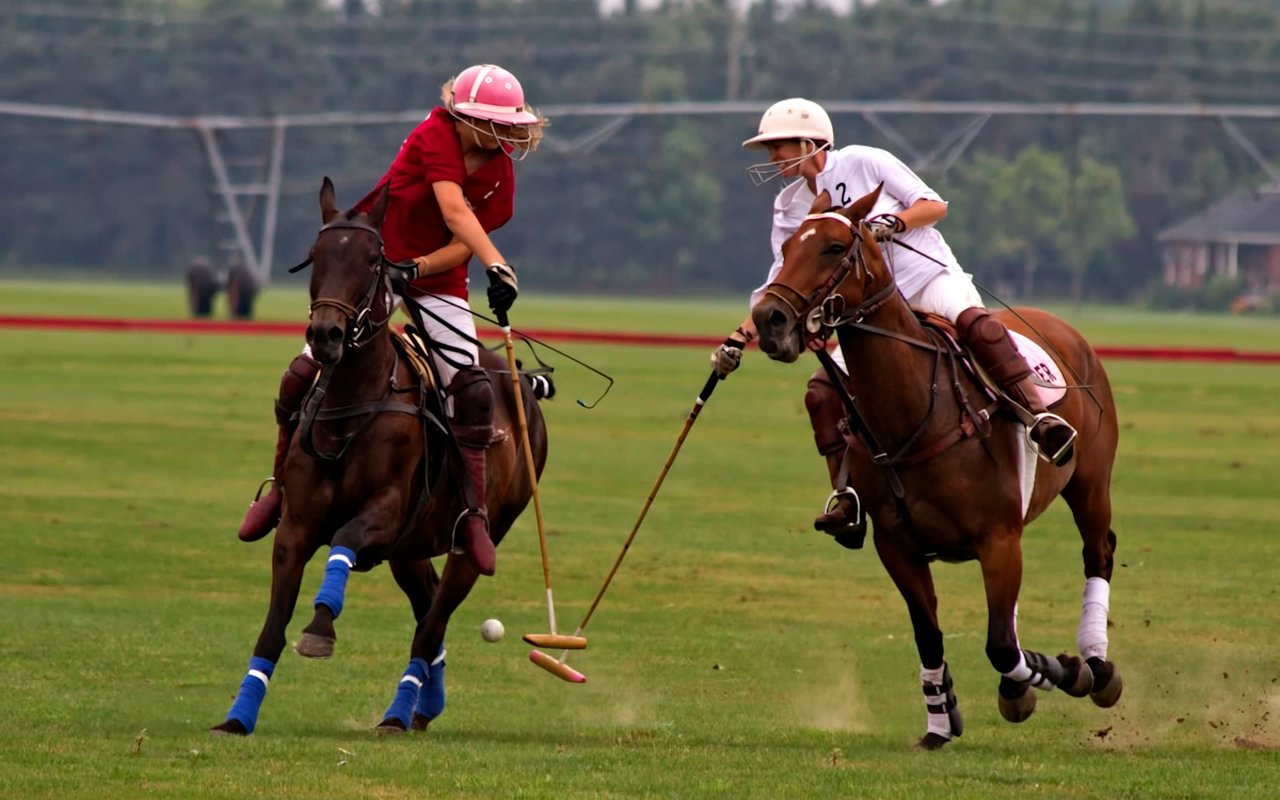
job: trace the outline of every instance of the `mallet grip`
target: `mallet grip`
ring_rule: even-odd
[[[706,383],[700,392],[698,396],[701,403],[705,403],[709,398],[718,383],[723,380],[713,369]]]

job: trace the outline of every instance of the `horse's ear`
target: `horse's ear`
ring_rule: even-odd
[[[881,193],[883,186],[883,180],[869,193],[860,198],[848,207],[842,210],[841,213],[848,217],[851,221],[855,223],[866,218],[870,213]]]
[[[372,209],[369,214],[369,219],[370,225],[376,229],[380,229],[389,201],[389,194],[390,182],[388,181],[383,185],[376,201]]]
[[[341,212],[337,209],[336,198],[336,192],[333,184],[329,177],[325,176],[323,180],[322,187],[319,196],[320,205],[322,213],[322,223],[327,224]]]
[[[807,214],[817,214],[824,213],[830,210],[832,206],[831,196],[827,190],[823,190],[815,199]]]

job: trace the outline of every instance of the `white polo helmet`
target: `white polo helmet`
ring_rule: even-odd
[[[744,141],[743,147],[761,149],[767,142],[794,139],[834,145],[833,127],[827,112],[815,102],[802,98],[790,98],[775,103],[766,110],[760,120],[757,135]]]

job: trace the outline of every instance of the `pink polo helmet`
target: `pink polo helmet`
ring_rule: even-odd
[[[539,122],[539,118],[526,110],[523,89],[517,78],[510,72],[500,66],[488,64],[470,66],[457,75],[453,83],[453,110],[462,115],[506,125],[529,125]]]

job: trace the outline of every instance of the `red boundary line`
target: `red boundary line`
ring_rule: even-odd
[[[301,323],[200,320],[149,320],[85,317],[0,315],[0,328],[88,331],[170,333],[213,335],[287,335],[302,338],[305,329]],[[1253,352],[1224,348],[1191,348],[1099,346],[1094,349],[1104,358],[1140,360],[1280,363],[1280,352]],[[528,329],[526,333],[539,339],[605,344],[714,347],[722,341],[721,337],[707,336],[544,329]],[[481,328],[482,332],[497,335],[498,328]]]

